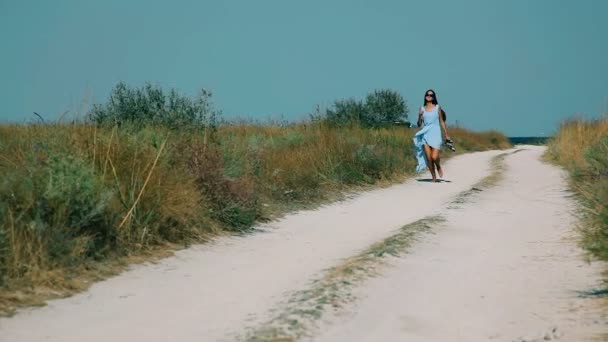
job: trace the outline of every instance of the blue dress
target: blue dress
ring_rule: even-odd
[[[435,149],[440,149],[442,144],[441,131],[439,116],[439,105],[436,105],[432,111],[426,111],[424,107],[420,108],[423,112],[423,128],[415,134],[414,138],[413,138],[416,156],[418,163],[416,170],[417,173],[424,171],[428,166],[428,164],[424,150],[424,145],[426,144]]]

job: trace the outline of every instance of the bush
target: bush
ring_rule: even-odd
[[[339,100],[335,101],[333,107],[327,110],[326,115],[327,121],[331,124],[335,126],[342,126],[352,124],[359,124],[362,120],[365,114],[366,108],[362,102],[352,98],[351,99]]]
[[[160,125],[175,129],[190,128],[199,128],[208,125],[215,126],[217,120],[220,113],[213,108],[210,99],[212,95],[209,91],[202,89],[198,96],[192,100],[179,94],[176,90],[172,89],[168,95],[159,87],[148,84],[139,89],[132,89],[121,81],[113,89],[108,102],[103,105],[95,104],[89,115],[89,119],[98,124],[121,125],[127,123],[142,127],[146,125]]]
[[[389,125],[401,119],[407,120],[408,109],[405,100],[398,92],[390,90],[385,89],[381,90],[376,90],[372,93],[368,94],[366,98],[365,109],[365,113],[362,119],[362,123],[366,126],[372,126]]]
[[[331,124],[335,126],[342,126],[352,124],[358,124],[367,127],[377,127],[391,125],[399,121],[407,121],[408,108],[405,99],[396,91],[385,89],[380,90],[376,90],[372,93],[368,94],[364,103],[353,98],[344,100],[335,101],[333,107],[326,111],[326,120]]]
[[[33,267],[44,265],[56,265],[70,266],[77,265],[87,258],[95,257],[104,252],[104,247],[112,237],[111,229],[108,224],[114,216],[107,210],[114,192],[106,188],[91,164],[76,155],[70,155],[47,148],[33,151],[23,157],[24,163],[16,169],[1,167],[0,172],[3,176],[0,185],[0,213],[7,219],[0,223],[0,267],[4,276],[18,277],[31,272]]]

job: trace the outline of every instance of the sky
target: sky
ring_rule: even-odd
[[[448,126],[455,123],[474,130],[497,129],[510,136],[547,136],[553,134],[563,120],[576,116],[595,118],[608,112],[608,0],[446,0],[424,1],[396,0],[256,0],[193,1],[119,0],[76,0],[30,1],[0,0],[0,122],[31,122],[35,111],[49,121],[64,117],[81,117],[92,104],[106,102],[112,89],[120,80],[135,88],[150,83],[193,97],[202,87],[212,91],[215,105],[225,118],[303,120],[318,106],[325,109],[338,99],[361,98],[376,89],[394,89],[405,97],[410,108],[410,119],[415,116],[427,88],[435,89],[441,106],[448,112]]]

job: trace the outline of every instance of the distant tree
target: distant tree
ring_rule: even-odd
[[[408,117],[408,108],[405,99],[396,91],[388,89],[381,89],[367,95],[365,103],[365,112],[361,119],[362,124],[366,126],[377,126],[389,124],[392,124],[399,121],[406,122]]]

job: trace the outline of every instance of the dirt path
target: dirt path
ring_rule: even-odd
[[[408,256],[397,260],[381,277],[372,280],[356,290],[355,294],[364,298],[316,337],[316,341],[540,341],[559,339],[565,341],[586,341],[608,331],[606,317],[602,315],[598,301],[582,295],[599,287],[599,266],[585,263],[575,241],[577,237],[572,229],[577,224],[573,215],[576,205],[568,196],[562,171],[539,161],[543,148],[527,147],[523,151],[506,157],[504,177],[496,186],[476,195],[474,200],[455,210],[446,210],[444,224],[435,230],[436,234],[415,245]]]
[[[357,255],[365,256],[354,261],[366,263],[365,269],[374,268],[376,261],[365,257],[370,246],[381,241],[389,241],[382,247],[404,248],[418,220],[442,216],[443,223],[431,219],[433,235],[423,233],[408,255],[390,259],[390,266],[381,267],[377,278],[357,282],[340,280],[350,291],[332,294],[330,302],[342,303],[339,310],[311,311],[295,310],[295,316],[308,314],[301,321],[317,320],[313,325],[299,325],[295,336],[329,341],[380,340],[449,341],[512,340],[517,337],[544,331],[555,325],[563,336],[595,331],[600,321],[588,311],[587,300],[578,298],[574,291],[591,289],[598,281],[597,268],[582,263],[579,250],[569,239],[573,221],[571,214],[572,202],[566,198],[563,176],[558,169],[538,162],[542,148],[526,146],[524,151],[506,157],[505,179],[496,187],[476,194],[474,199],[459,200],[491,172],[491,160],[503,152],[495,151],[458,156],[445,165],[449,182],[436,184],[414,180],[384,189],[380,189],[312,211],[303,211],[259,228],[265,231],[242,238],[222,238],[215,243],[190,248],[157,264],[137,266],[121,275],[95,285],[89,291],[67,299],[53,301],[46,307],[20,311],[15,317],[0,319],[0,341],[208,341],[256,338],[259,327],[272,327],[273,319],[288,307],[287,300],[323,282],[314,282]]]

